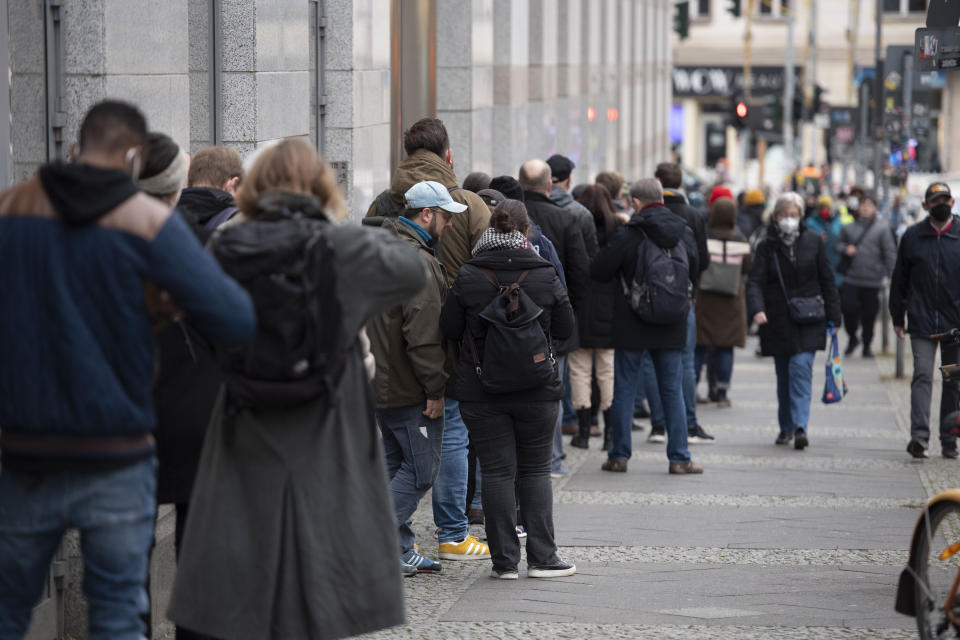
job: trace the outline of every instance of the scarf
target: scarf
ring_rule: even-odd
[[[471,252],[474,257],[485,251],[504,249],[520,249],[529,247],[529,243],[524,235],[518,231],[514,231],[506,234],[499,232],[494,228],[490,227],[485,230]]]

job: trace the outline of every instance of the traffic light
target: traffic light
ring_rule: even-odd
[[[733,17],[738,18],[741,16],[741,0],[729,0],[729,5],[727,8],[727,12],[731,14]]]
[[[735,103],[732,121],[734,126],[739,129],[744,129],[747,125],[749,109],[747,103],[741,99]]]
[[[689,6],[689,0],[684,0],[675,4],[675,9],[673,29],[678,35],[681,40],[687,39],[689,32],[690,19]]]

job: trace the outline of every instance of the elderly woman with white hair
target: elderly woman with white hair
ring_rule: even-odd
[[[808,425],[812,392],[812,374],[815,351],[825,349],[828,322],[839,328],[841,316],[839,298],[821,235],[806,229],[802,220],[804,204],[802,198],[794,192],[788,192],[777,198],[766,237],[758,246],[747,289],[748,306],[759,329],[762,355],[774,357],[776,368],[779,432],[776,444],[785,445],[793,441],[795,449],[802,450],[808,445]]]

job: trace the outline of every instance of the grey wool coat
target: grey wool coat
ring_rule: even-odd
[[[325,640],[355,635],[403,623],[404,614],[398,543],[383,454],[373,412],[373,398],[357,340],[331,396],[285,410],[239,410],[230,429],[225,424],[225,400],[222,392],[215,406],[199,464],[169,614],[177,624],[197,632],[229,640]],[[355,336],[367,320],[417,293],[427,280],[422,261],[410,245],[381,230],[345,224],[329,231],[339,267],[336,273],[346,328]]]

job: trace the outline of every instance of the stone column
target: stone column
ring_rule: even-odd
[[[530,133],[527,152],[528,157],[546,159],[557,150],[558,135],[556,130],[567,123],[558,121],[557,89],[558,55],[558,10],[559,4],[557,0],[531,0],[529,20],[529,59],[528,76],[529,80],[528,129]]]
[[[525,160],[529,137],[527,115],[528,111],[529,79],[527,67],[529,62],[529,17],[530,9],[528,0],[494,0],[493,24],[494,43],[494,93],[492,149],[492,175],[506,174],[516,177],[520,164]]]
[[[324,155],[337,171],[341,185],[345,187],[351,219],[360,220],[372,201],[390,182],[391,135],[390,130],[391,96],[391,61],[390,0],[342,0],[326,3],[327,19],[325,61],[325,92],[328,97],[324,133]]]
[[[494,51],[494,0],[444,0],[436,4],[436,31],[437,117],[443,120],[449,133],[456,174],[461,181],[470,171],[483,171],[489,174],[493,171]]]

